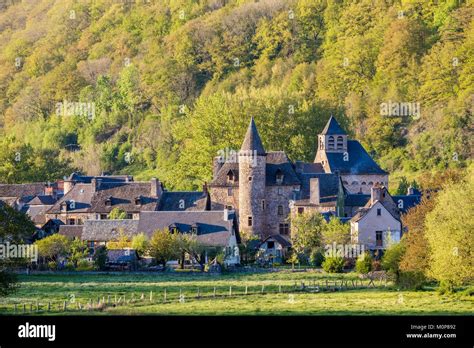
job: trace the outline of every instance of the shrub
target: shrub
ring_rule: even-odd
[[[321,265],[324,260],[324,254],[321,248],[316,248],[312,250],[310,254],[310,261],[313,266],[317,267],[321,266]]]
[[[400,261],[404,254],[404,246],[402,242],[396,244],[392,244],[385,252],[382,258],[382,268],[388,272],[394,279],[394,281],[398,284],[400,280]]]
[[[421,289],[426,280],[426,277],[423,272],[415,271],[409,271],[405,272],[401,271],[400,274],[399,279],[399,283],[402,287],[407,288],[417,289],[417,290]]]
[[[365,274],[369,273],[372,269],[372,265],[373,259],[369,253],[365,253],[358,258],[356,262],[356,271],[361,274]]]
[[[449,281],[441,281],[438,288],[437,289],[438,293],[443,294],[450,294],[454,293],[454,283]]]
[[[93,257],[95,267],[99,270],[104,270],[106,265],[107,259],[107,250],[105,246],[99,246],[95,251]]]
[[[55,261],[52,261],[48,262],[48,269],[52,270],[56,270],[57,268],[57,263]]]
[[[84,259],[78,262],[77,269],[79,271],[90,271],[94,269],[94,264]]]
[[[344,265],[344,259],[341,257],[335,257],[329,256],[331,257],[326,257],[323,263],[322,264],[323,269],[327,272],[330,273],[341,273],[343,269]]]

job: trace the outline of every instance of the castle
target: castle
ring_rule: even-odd
[[[314,162],[308,163],[297,161],[293,163],[283,151],[265,151],[253,117],[251,120],[236,160],[223,161],[221,157],[214,158],[213,171],[213,179],[209,185],[213,209],[225,208],[235,209],[239,217],[240,231],[259,236],[263,239],[276,234],[289,235],[290,226],[288,216],[310,210],[328,214],[333,214],[341,218],[352,217],[359,208],[365,205],[372,188],[378,185],[388,188],[388,173],[380,168],[357,140],[350,140],[335,118],[331,116],[322,132],[318,136],[318,148]],[[354,195],[359,195],[359,205],[350,205]]]

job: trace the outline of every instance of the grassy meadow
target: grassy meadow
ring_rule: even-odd
[[[474,312],[474,298],[466,294],[440,295],[433,288],[420,291],[401,291],[392,284],[376,281],[373,287],[368,280],[361,281],[355,273],[341,274],[327,274],[314,271],[299,272],[281,271],[272,273],[232,274],[215,275],[201,274],[173,274],[48,274],[20,276],[20,286],[17,292],[0,300],[0,315],[24,314],[30,315],[436,315],[468,315]]]

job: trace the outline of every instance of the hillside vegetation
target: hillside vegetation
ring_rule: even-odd
[[[316,149],[316,136],[331,114],[374,155],[383,168],[395,174],[416,178],[422,173],[460,169],[469,163],[473,147],[474,59],[474,31],[472,3],[460,0],[430,1],[260,0],[201,0],[125,1],[97,0],[87,1],[39,0],[35,1],[7,1],[0,10],[0,181],[9,182],[56,179],[76,168],[87,174],[112,173],[130,173],[143,180],[156,175],[171,189],[195,189],[211,177],[211,161],[219,149],[239,147],[251,114],[255,118],[267,150],[285,150],[292,159],[313,161]],[[381,103],[419,103],[420,113],[398,117],[381,115]],[[86,103],[68,113],[68,103]]]

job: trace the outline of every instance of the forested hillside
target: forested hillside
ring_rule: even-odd
[[[474,63],[473,5],[463,0],[432,1],[260,0],[153,0],[136,2],[111,0],[39,0],[35,1],[3,1],[0,10],[0,181],[9,182],[58,179],[75,168],[89,174],[104,172],[133,174],[138,180],[157,176],[171,189],[194,189],[210,178],[212,157],[226,147],[239,148],[250,116],[255,116],[266,150],[285,150],[291,158],[312,161],[316,150],[316,136],[331,114],[374,155],[383,168],[391,172],[394,186],[402,174],[412,180],[424,173],[464,167],[469,162],[473,147]],[[419,103],[420,114],[398,116],[381,114],[382,103]],[[63,112],[68,103],[85,103],[87,110],[76,107],[73,112]]]

